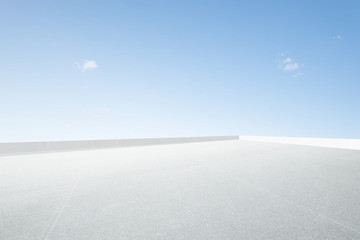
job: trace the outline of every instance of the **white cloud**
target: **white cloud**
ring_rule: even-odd
[[[282,62],[285,64],[292,62],[291,58],[287,57],[289,58],[287,58]]]
[[[83,72],[84,72],[98,68],[98,66],[96,62],[97,61],[91,60],[84,60],[82,64],[80,64],[76,62],[75,63],[79,69]]]
[[[110,109],[102,107],[99,107],[95,108],[93,112],[90,115],[91,118],[101,118],[105,115],[110,112]]]
[[[287,63],[283,69],[285,71],[293,71],[297,69],[298,69],[299,65],[298,67],[298,63]]]
[[[297,78],[305,74],[301,72],[297,72],[299,73],[296,73],[292,76],[295,78]]]
[[[342,36],[341,35],[337,35],[333,37],[334,40],[338,40],[342,39]]]
[[[287,57],[287,58],[281,61],[279,65],[279,68],[283,70],[284,71],[293,71],[298,69],[299,68],[299,64],[298,63],[293,61],[291,58]]]

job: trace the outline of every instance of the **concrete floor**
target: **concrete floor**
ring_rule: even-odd
[[[99,150],[64,152],[0,157],[0,239],[156,239],[360,239],[360,151],[329,148],[233,140],[220,142],[193,143]]]

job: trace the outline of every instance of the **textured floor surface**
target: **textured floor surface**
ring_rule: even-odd
[[[252,136],[239,136],[239,139],[242,140],[262,142],[280,143],[293,144],[308,146],[314,146],[325,147],[345,149],[360,150],[360,139],[349,139],[327,138],[310,138],[288,137],[284,137]]]
[[[220,142],[193,143],[113,149],[10,156],[0,156],[0,239],[79,239],[83,240],[108,239],[311,239],[360,239],[360,151],[329,148],[233,140]]]

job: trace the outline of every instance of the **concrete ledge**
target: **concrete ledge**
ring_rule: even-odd
[[[238,136],[210,136],[208,137],[190,137],[168,138],[159,138],[137,139],[125,139],[103,140],[90,140],[68,141],[59,141],[37,142],[22,142],[0,143],[0,155],[11,155],[22,154],[37,153],[59,151],[87,150],[90,149],[113,148],[125,147],[144,146],[150,145],[169,144],[185,143],[198,142],[217,141],[230,140],[239,140]]]

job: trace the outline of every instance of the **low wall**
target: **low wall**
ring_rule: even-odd
[[[200,142],[214,141],[233,140],[238,140],[238,136],[213,136],[209,137],[190,137],[168,138],[158,138],[136,139],[125,139],[103,140],[90,140],[68,141],[59,141],[37,142],[22,142],[0,143],[0,155],[13,155],[20,154],[37,153],[46,152],[61,151],[84,150],[90,149],[113,148],[125,147],[144,146],[150,145],[171,144],[183,143]]]

